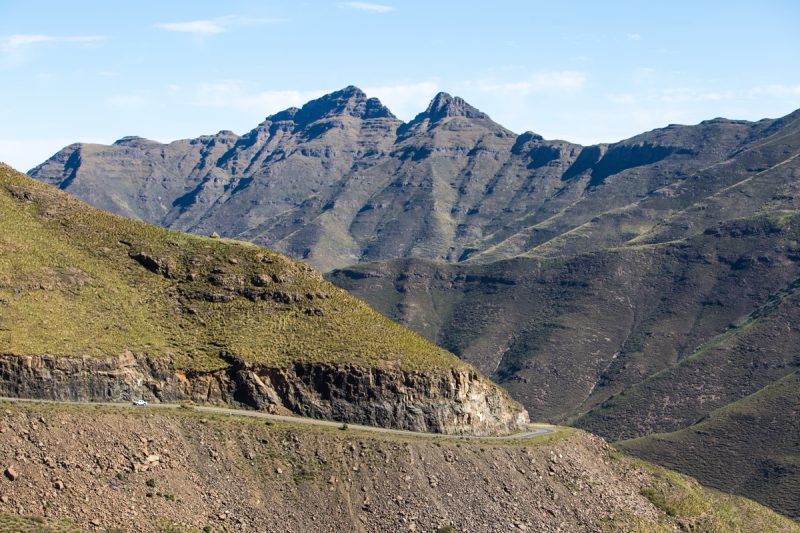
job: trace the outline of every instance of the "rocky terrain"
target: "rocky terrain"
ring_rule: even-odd
[[[717,118],[693,126],[671,125],[616,143],[585,147],[564,141],[544,139],[533,133],[513,134],[459,98],[442,93],[414,120],[403,124],[353,86],[277,115],[241,137],[227,133],[164,145],[126,137],[112,146],[70,145],[30,173],[102,207],[162,225],[203,233],[214,231],[270,245],[329,271],[327,278],[469,362],[501,384],[538,419],[569,422],[614,440],[687,429],[715,412],[761,391],[787,391],[776,385],[800,367],[795,348],[799,252],[800,112],[755,122]],[[790,484],[770,484],[771,468],[752,469],[739,462],[737,472],[748,477],[736,489],[797,517],[798,492],[785,493]],[[695,433],[692,440],[707,450],[723,450],[734,441],[752,451],[762,449],[761,431],[748,432],[744,443],[732,418],[721,417],[716,431]],[[681,469],[723,489],[731,487],[709,471],[727,471],[727,453],[712,453],[699,462],[679,461]],[[769,454],[786,479],[796,476],[797,450]],[[650,445],[647,458],[674,466],[678,466],[672,451]],[[784,417],[761,402],[757,421]],[[796,412],[796,396],[782,402]]]
[[[514,431],[527,421],[527,413],[502,390],[459,359],[376,313],[366,305],[324,281],[318,272],[278,254],[252,245],[171,232],[96,210],[57,190],[0,165],[0,395],[79,400],[126,400],[141,398],[163,401],[190,400],[220,402],[339,420],[446,433],[486,433]]]
[[[252,419],[201,414],[186,410],[160,411],[43,405],[0,404],[0,465],[5,471],[0,483],[0,524],[20,524],[24,515],[41,531],[66,531],[65,519],[81,530],[168,531],[284,531],[433,532],[449,526],[456,532],[537,531],[670,531],[678,529],[701,531],[799,531],[798,526],[753,502],[705,489],[692,480],[628,458],[608,447],[601,439],[572,429],[531,442],[501,445],[448,439],[437,440],[357,434],[351,431],[310,429]]]

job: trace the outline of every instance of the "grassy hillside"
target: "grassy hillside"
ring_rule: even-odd
[[[355,362],[370,366],[386,365],[433,370],[464,365],[456,357],[371,310],[367,305],[323,280],[321,276],[307,266],[260,247],[222,239],[187,235],[129,220],[94,209],[49,186],[43,185],[5,166],[0,169],[0,353],[20,355],[42,354],[80,356],[101,356],[129,351],[147,356],[171,358],[179,369],[209,371],[225,366],[221,351],[250,361],[279,367],[294,361],[325,362]]]
[[[795,372],[745,398],[714,411],[703,420],[679,431],[619,442],[618,446],[623,450],[649,460],[656,460],[673,469],[691,474],[705,484],[736,494],[746,494],[795,519],[800,519],[800,503],[792,496],[800,493],[800,377],[800,372]]]

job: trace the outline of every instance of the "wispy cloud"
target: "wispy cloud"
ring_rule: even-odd
[[[628,40],[636,41],[640,41],[642,38],[641,34],[637,33],[628,33],[626,37],[627,37]]]
[[[188,33],[200,36],[207,36],[224,33],[236,28],[254,26],[271,23],[279,22],[281,19],[267,18],[250,18],[237,15],[230,15],[211,19],[206,19],[187,21],[169,22],[155,23],[154,27],[163,30],[182,33]]]
[[[773,84],[771,85],[767,85],[757,86],[750,89],[749,93],[753,95],[786,96],[800,97],[800,84],[795,85],[777,84]]]
[[[120,94],[111,96],[105,99],[106,103],[114,107],[126,109],[141,107],[147,103],[147,99],[141,94]]]
[[[376,97],[397,116],[405,121],[412,118],[424,109],[439,90],[439,81],[424,81],[414,83],[402,83],[368,87],[364,87],[364,92],[371,97]]]
[[[373,3],[353,1],[351,2],[341,2],[337,3],[337,7],[341,9],[352,9],[376,13],[385,13],[393,11],[395,8],[389,5]]]
[[[677,87],[671,88],[665,88],[653,89],[637,95],[630,93],[612,93],[605,95],[610,103],[622,105],[645,103],[674,104],[692,104],[696,103],[730,101],[749,94],[757,94],[759,89],[750,89],[749,91],[717,90],[698,88]]]
[[[155,27],[161,29],[169,31],[199,34],[214,34],[223,33],[228,30],[217,20],[194,20],[196,21],[179,22],[161,23],[155,24]]]
[[[4,52],[11,52],[20,50],[34,45],[46,43],[75,43],[82,44],[93,43],[108,40],[109,36],[97,35],[62,36],[43,34],[15,34],[0,39],[0,49]]]
[[[307,91],[295,90],[282,90],[262,91],[254,90],[250,83],[239,80],[222,80],[202,83],[191,91],[193,93],[190,100],[192,104],[201,107],[224,108],[245,111],[253,111],[263,114],[270,114],[291,107],[298,107],[311,100],[331,91],[325,90],[311,90]]]
[[[587,77],[586,73],[575,71],[545,71],[532,74],[524,79],[513,81],[502,80],[498,81],[490,79],[468,80],[461,82],[459,89],[483,92],[511,92],[520,95],[525,95],[533,93],[552,93],[575,92],[580,90],[586,85]]]

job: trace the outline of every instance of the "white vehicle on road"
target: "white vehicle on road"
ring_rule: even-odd
[[[136,406],[147,406],[148,404],[148,402],[146,400],[142,399],[136,399],[138,400],[133,400],[132,404]]]

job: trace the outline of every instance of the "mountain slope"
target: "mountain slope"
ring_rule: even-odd
[[[0,464],[14,464],[17,480],[0,479],[4,498],[0,505],[0,531],[78,531],[57,519],[67,519],[89,530],[121,528],[133,532],[196,531],[338,532],[435,531],[450,525],[457,532],[484,533],[503,531],[631,531],[798,532],[798,525],[749,500],[706,489],[693,480],[623,455],[595,437],[576,430],[562,430],[545,440],[501,445],[450,438],[426,439],[305,428],[183,410],[147,410],[4,404],[0,413]],[[48,517],[26,520],[18,516],[21,507],[24,514]]]
[[[791,496],[800,493],[800,443],[796,437],[800,432],[800,374],[796,371],[782,379],[770,384],[754,394],[716,410],[699,422],[673,433],[657,434],[617,443],[621,449],[646,459],[657,458],[658,462],[680,471],[689,472],[703,483],[731,493],[746,494],[795,519],[800,518],[800,507],[797,500]]]
[[[256,246],[164,230],[96,210],[55,189],[0,166],[0,377],[0,393],[93,400],[142,396],[163,399],[189,398],[242,403],[256,407],[290,410],[304,415],[451,432],[482,432],[513,429],[527,416],[507,395],[457,358],[372,311],[368,306],[331,285],[308,266]]]
[[[799,214],[786,213],[730,222],[705,234],[676,243],[622,248],[564,258],[522,258],[483,265],[442,265],[413,260],[361,265],[331,273],[330,280],[369,301],[379,311],[406,324],[470,362],[508,388],[536,416],[556,421],[590,411],[614,396],[621,406],[615,413],[604,407],[602,421],[589,425],[590,414],[582,426],[614,439],[673,429],[694,421],[721,401],[739,398],[792,371],[797,364],[793,347],[796,279],[800,278]],[[721,335],[745,335],[748,331],[761,336],[745,345],[760,347],[758,352],[720,353],[704,372],[696,367],[711,356],[699,358],[697,349]],[[690,410],[686,402],[707,390],[714,381],[713,402],[710,397]],[[633,407],[632,387],[647,383],[638,396],[642,402]],[[662,393],[656,393],[655,377],[665,370]],[[676,393],[681,388],[682,404],[665,401]],[[694,375],[706,380],[689,389]],[[684,376],[674,375],[678,368],[685,368]],[[753,370],[745,374],[739,368],[753,366]],[[751,323],[759,315],[758,326]]]
[[[538,418],[564,420],[613,440],[669,431],[691,431],[695,422],[766,387],[774,386],[800,369],[798,283],[800,276],[800,213],[783,213],[727,222],[700,235],[674,243],[633,246],[563,258],[522,258],[483,265],[442,265],[411,259],[362,265],[331,273],[332,281],[371,302],[374,307],[457,353],[499,381]],[[794,468],[800,449],[778,446],[781,439],[797,442],[791,423],[770,423],[770,432],[759,432],[760,424],[795,416],[794,411],[775,412],[774,407],[791,401],[793,392],[785,386],[775,388],[779,401],[752,409],[753,431],[741,431],[736,424],[722,424],[713,431],[690,432],[692,448],[645,438],[643,448],[630,451],[692,475],[713,486],[733,490],[787,513],[796,513],[799,472]],[[780,482],[771,485],[772,471],[755,469],[746,458],[746,450],[781,457]],[[739,446],[741,461],[728,462],[728,454],[706,454]],[[722,481],[720,476],[738,480],[735,487]]]

